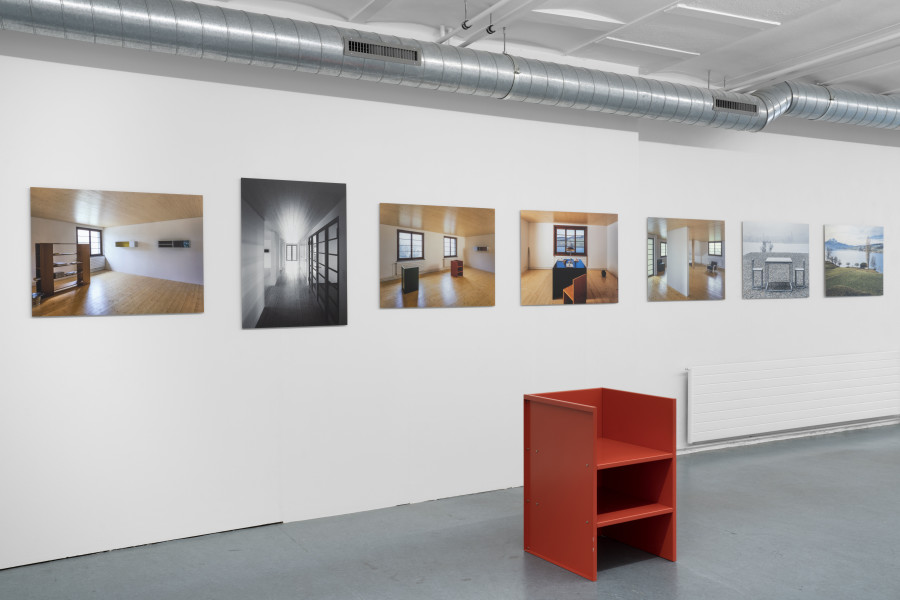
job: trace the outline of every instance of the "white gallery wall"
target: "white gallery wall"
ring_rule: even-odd
[[[900,292],[900,214],[893,173],[900,156],[895,139],[882,133],[804,123],[758,134],[736,133],[516,104],[163,56],[4,32],[0,39],[0,114],[8,115],[0,142],[0,200],[7,233],[0,244],[11,270],[0,298],[0,479],[2,486],[0,568],[97,551],[272,522],[305,519],[522,485],[522,394],[599,386],[676,397],[680,445],[684,445],[686,367],[712,363],[895,349],[900,322],[892,317]],[[171,316],[31,318],[26,285],[30,282],[29,186],[203,195],[205,314]],[[809,299],[742,301],[739,272],[728,273],[725,302],[646,302],[646,218],[658,215],[726,221],[726,251],[740,265],[740,221],[780,220],[811,224],[811,256],[821,256],[824,223],[884,224],[887,268],[884,297],[824,299],[822,269],[811,269]],[[259,309],[260,298],[241,298],[241,243],[265,244],[241,225],[240,177],[347,183],[348,326],[244,332],[241,321]],[[420,310],[379,310],[379,206],[379,202],[495,207],[496,307]],[[617,213],[619,303],[602,305],[519,307],[521,210],[557,209]],[[347,139],[377,140],[378,153],[345,153]],[[392,157],[426,148],[428,157],[409,168]],[[551,349],[561,334],[570,342],[563,363]],[[70,341],[90,339],[90,352]]]

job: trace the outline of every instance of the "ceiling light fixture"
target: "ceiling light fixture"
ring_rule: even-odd
[[[531,12],[573,20],[590,21],[620,25],[624,23],[622,21],[611,18],[595,13],[580,10],[568,9],[562,9],[543,8],[539,9],[535,9]]]
[[[665,10],[665,13],[708,20],[717,22],[758,29],[768,29],[774,27],[780,26],[781,22],[764,19],[733,14],[715,10],[690,6],[684,3],[680,3]]]
[[[612,37],[607,37],[600,41],[612,42],[632,46],[639,46],[646,49],[651,52],[668,55],[687,56],[699,56],[701,53],[668,47]]]

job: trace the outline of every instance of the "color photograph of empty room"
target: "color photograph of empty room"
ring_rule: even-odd
[[[337,183],[290,181],[246,178],[241,180],[241,231],[242,325],[244,329],[347,325],[347,280],[346,185]]]
[[[381,203],[380,208],[380,304],[382,308],[466,307],[493,306],[495,295],[495,209]]]
[[[656,218],[648,218],[646,247],[647,257],[647,301],[723,300],[725,296],[725,257],[724,222],[711,220]]]
[[[520,305],[616,303],[618,298],[618,214],[522,210],[520,214]]]
[[[32,316],[86,316],[202,313],[204,309],[203,229],[203,196],[189,195],[41,188],[31,188]]]

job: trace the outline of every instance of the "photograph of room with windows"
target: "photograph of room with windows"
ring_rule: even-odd
[[[691,219],[647,218],[647,301],[721,300],[725,299],[725,280],[724,221]]]
[[[164,194],[32,187],[31,199],[32,316],[89,316],[202,313],[204,309],[203,235],[203,197],[199,195]]]
[[[495,209],[381,203],[380,208],[380,308],[468,307],[493,306],[495,285]]]
[[[520,214],[520,239],[521,305],[585,304],[618,303],[618,215],[603,213],[561,212],[522,210]]]

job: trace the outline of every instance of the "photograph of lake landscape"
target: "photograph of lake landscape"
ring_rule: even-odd
[[[825,245],[825,297],[852,296],[883,296],[883,227],[876,227],[841,225],[826,225],[824,229]]]
[[[772,299],[805,298],[809,297],[809,224],[801,224],[774,222],[742,222],[742,298],[747,299]]]

